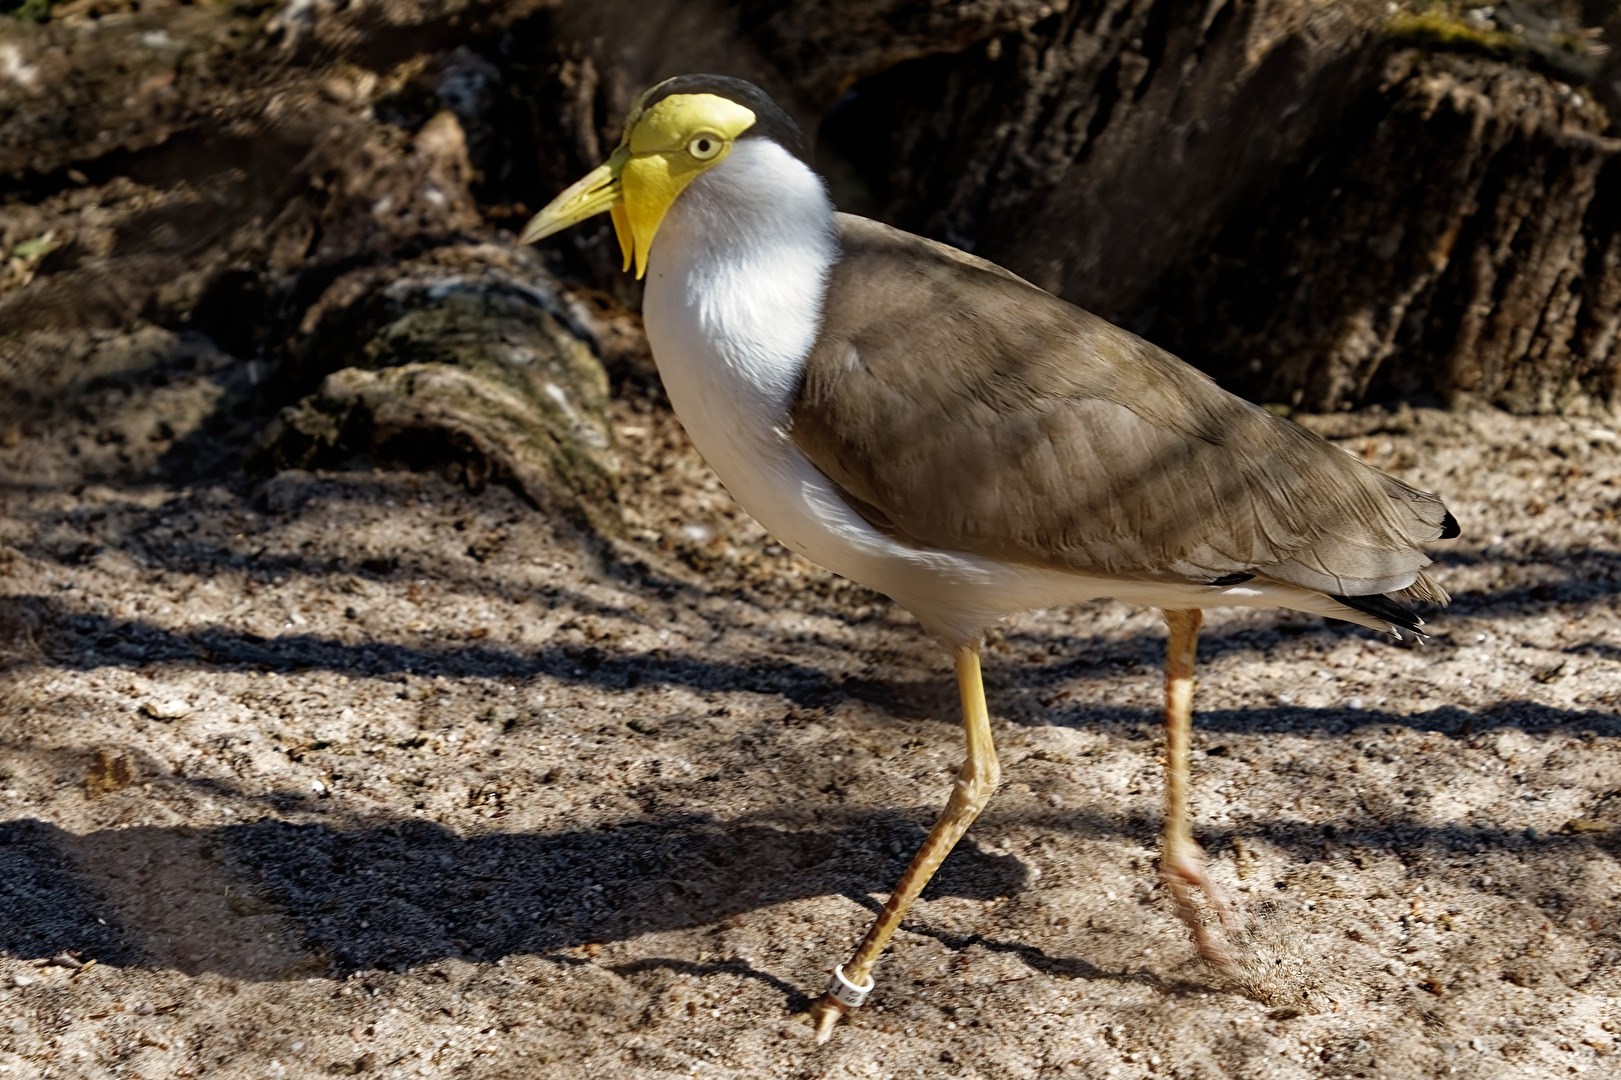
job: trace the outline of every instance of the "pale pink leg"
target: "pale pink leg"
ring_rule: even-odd
[[[1188,797],[1195,659],[1202,612],[1196,609],[1164,611],[1168,629],[1164,720],[1166,741],[1166,803],[1160,873],[1174,900],[1179,918],[1191,929],[1199,953],[1208,963],[1225,968],[1231,966],[1232,958],[1226,935],[1240,930],[1241,918],[1222,890],[1208,877],[1201,848],[1192,837]],[[1202,892],[1218,918],[1223,934],[1204,923],[1195,904],[1194,890]]]

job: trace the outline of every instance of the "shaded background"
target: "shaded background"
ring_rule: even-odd
[[[488,253],[553,193],[604,157],[635,94],[661,77],[699,69],[742,75],[763,84],[810,130],[839,204],[977,252],[1170,348],[1251,398],[1319,411],[1390,401],[1484,401],[1518,412],[1602,412],[1616,405],[1621,313],[1621,170],[1615,124],[1621,8],[1602,0],[1486,5],[1438,0],[1374,3],[975,0],[966,4],[865,0],[841,3],[509,2],[231,3],[5,0],[0,51],[0,435],[12,443],[54,415],[64,392],[208,348],[263,366],[237,440],[280,445],[279,465],[320,460],[310,428],[349,426],[350,443],[376,449],[395,431],[374,415],[401,387],[352,381],[288,447],[286,430],[264,433],[269,410],[301,400],[334,370],[433,361],[469,367],[464,357],[365,342],[425,299],[377,301],[401,265],[427,260],[426,277],[488,272],[492,259],[522,280],[561,278],[594,311],[611,317],[637,308],[604,219],[551,242],[539,258]],[[556,447],[516,448],[492,435],[479,403],[423,422],[446,456],[518,478],[536,500],[552,482],[600,503],[604,481],[558,461]],[[632,320],[609,332],[567,325],[616,376],[651,381]],[[560,373],[595,401],[603,389],[565,356]],[[412,338],[446,339],[435,315]],[[578,441],[560,417],[554,442]]]

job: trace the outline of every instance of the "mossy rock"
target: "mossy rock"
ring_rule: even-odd
[[[325,344],[307,352],[326,358],[345,353],[353,362],[326,375],[315,392],[282,410],[261,438],[252,463],[261,471],[341,467],[357,458],[418,468],[444,467],[475,488],[491,482],[509,482],[540,509],[564,514],[595,530],[617,529],[617,464],[607,415],[608,381],[585,330],[572,320],[555,282],[497,266],[459,267],[442,256],[431,264],[404,267],[385,278],[339,290],[356,299],[327,306]]]
[[[1582,83],[1598,77],[1605,65],[1606,50],[1597,32],[1570,18],[1554,4],[1521,2],[1490,5],[1452,0],[1410,0],[1405,7],[1395,7],[1384,27],[1384,36],[1393,43],[1437,51],[1479,55],[1544,72],[1552,76]]]

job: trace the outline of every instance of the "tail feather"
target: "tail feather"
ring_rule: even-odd
[[[1442,605],[1449,603],[1450,595],[1443,587],[1427,574],[1421,571],[1412,584],[1401,590],[1390,593],[1390,596],[1403,603],[1424,603]]]
[[[1330,595],[1332,599],[1352,609],[1374,617],[1387,623],[1391,632],[1399,639],[1429,640],[1421,630],[1424,621],[1394,598],[1413,591],[1410,587],[1398,593],[1356,596]]]

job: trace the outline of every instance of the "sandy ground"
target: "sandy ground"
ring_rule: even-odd
[[[1195,775],[1196,830],[1251,923],[1244,986],[1201,968],[1155,877],[1161,629],[1155,614],[1108,603],[1017,618],[987,646],[988,686],[1005,770],[1002,790],[896,938],[871,1004],[818,1048],[802,1014],[860,934],[943,800],[961,748],[947,658],[903,612],[786,554],[733,507],[669,418],[642,400],[616,402],[631,535],[606,545],[557,531],[506,489],[470,493],[434,476],[365,469],[255,481],[230,467],[245,377],[199,344],[182,367],[97,391],[70,422],[18,433],[0,448],[0,1077],[1202,1077],[1620,1076],[1621,846],[1621,442],[1600,422],[1416,411],[1309,420],[1354,451],[1448,497],[1465,535],[1438,551],[1439,578],[1456,596],[1422,649],[1288,613],[1211,611],[1203,639]]]

